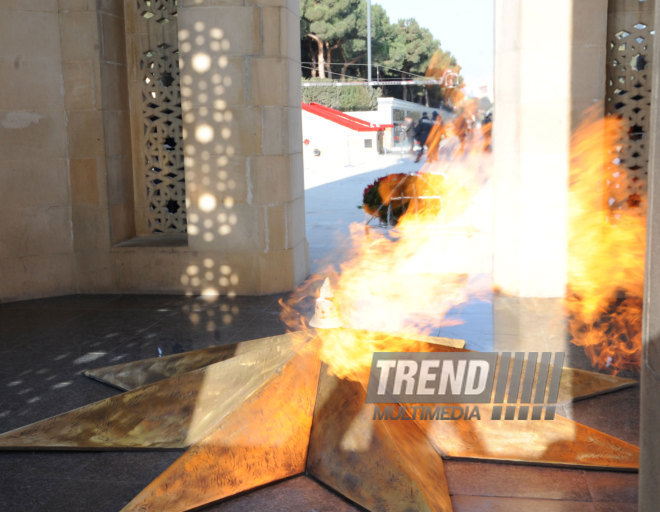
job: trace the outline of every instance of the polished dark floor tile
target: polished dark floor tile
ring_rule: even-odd
[[[41,312],[54,309],[67,310],[80,310],[112,308],[111,303],[124,296],[120,295],[94,294],[88,295],[77,295],[69,295],[12,302],[0,304],[0,310],[35,310]]]
[[[35,339],[39,340],[45,334],[67,323],[80,316],[80,312],[76,310],[56,309],[45,309],[41,311],[35,308],[25,309],[12,309],[0,304],[0,351],[8,348],[13,350],[18,346],[25,346],[31,344]]]
[[[203,509],[207,512],[244,512],[249,511],[272,512],[310,511],[321,512],[358,512],[366,510],[348,502],[311,479],[304,476],[299,476],[258,489],[237,497],[212,505]]]
[[[451,492],[461,495],[499,497],[532,498],[555,500],[590,501],[591,497],[584,472],[586,471],[574,469],[569,470],[547,467],[542,467],[449,460],[445,464],[445,471]]]
[[[595,471],[585,473],[586,479],[593,501],[598,502],[623,502],[636,504],[638,497],[638,475],[634,473],[627,474],[613,473],[605,471]]]
[[[0,492],[0,509],[9,512],[55,511],[62,512],[81,511],[116,512],[173,461],[178,454],[173,452],[65,452],[27,452],[3,453],[0,457],[0,472],[3,476]]]
[[[636,503],[630,503],[608,502],[597,502],[593,504],[594,512],[637,512],[638,508]]]
[[[487,497],[473,496],[453,496],[452,501],[454,512],[595,512],[593,504],[588,502],[516,498]]]
[[[558,414],[569,418],[579,423],[585,424],[635,445],[639,446],[639,426],[640,392],[638,385],[625,389],[559,406],[557,410]]]

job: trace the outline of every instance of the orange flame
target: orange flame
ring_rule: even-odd
[[[572,143],[572,159],[569,195],[569,230],[568,295],[565,302],[569,313],[569,325],[573,343],[583,347],[594,365],[600,369],[608,368],[614,373],[624,370],[638,370],[641,358],[641,313],[645,248],[645,198],[629,194],[630,173],[618,165],[617,152],[621,149],[617,141],[622,139],[623,129],[621,121],[612,117],[596,120],[592,113],[575,133]]]
[[[394,230],[365,229],[365,224],[353,224],[350,228],[351,257],[342,264],[340,273],[330,269],[308,281],[283,308],[283,318],[291,328],[305,327],[314,307],[310,300],[310,289],[318,289],[320,282],[329,276],[333,287],[335,304],[343,326],[351,329],[318,329],[322,341],[321,356],[337,377],[361,380],[370,368],[373,351],[408,351],[417,348],[416,336],[432,335],[439,326],[451,324],[446,315],[454,307],[490,291],[491,284],[468,278],[468,274],[489,273],[490,257],[482,245],[487,238],[482,231],[489,228],[490,208],[485,167],[490,155],[482,155],[483,142],[479,140],[459,156],[452,150],[443,151],[445,158],[426,165],[422,173],[398,176],[381,182],[379,190],[386,206],[406,209]]]

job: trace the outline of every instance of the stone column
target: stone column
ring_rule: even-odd
[[[299,44],[299,6],[296,0],[241,2],[209,0],[184,0],[179,13],[179,40],[188,222],[188,246],[209,262],[208,269],[223,265],[222,276],[211,272],[200,272],[199,288],[222,292],[229,286],[254,293],[269,293],[291,289],[306,276],[308,268],[307,248],[304,230],[304,196],[301,139],[300,51]]]
[[[493,136],[494,159],[493,238],[493,276],[495,287],[502,292],[494,298],[495,347],[501,349],[542,350],[560,350],[565,342],[565,328],[561,300],[565,293],[567,274],[567,207],[571,133],[583,109],[602,100],[605,89],[604,59],[606,44],[607,0],[560,0],[542,9],[537,3],[518,0],[495,0],[495,120]]]

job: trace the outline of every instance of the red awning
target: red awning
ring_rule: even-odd
[[[335,109],[318,104],[313,102],[309,104],[302,102],[302,109],[348,128],[359,132],[376,131],[382,131],[393,126],[392,124],[376,124],[368,122]]]

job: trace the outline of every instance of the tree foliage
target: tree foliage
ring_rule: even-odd
[[[375,109],[377,105],[377,100],[382,94],[382,89],[356,85],[348,85],[339,87],[333,86],[324,86],[302,87],[303,102],[308,103],[314,102],[343,111],[366,111]],[[315,79],[310,79],[310,81],[326,81],[331,82],[331,80]]]
[[[395,35],[390,44],[389,57],[385,63],[388,66],[406,72],[406,71],[413,72],[417,74],[424,74],[432,56],[440,46],[439,42],[435,40],[429,30],[424,28],[420,27],[416,20],[412,19],[399,20],[395,27]]]
[[[318,76],[323,79],[326,75],[326,63],[331,64],[333,51],[338,50],[345,41],[356,38],[359,29],[358,23],[365,24],[366,17],[360,20],[360,0],[301,0],[301,34],[305,37],[313,39],[317,46],[316,61],[318,65]]]
[[[428,29],[420,27],[416,20],[412,19],[399,20],[395,27],[395,38],[390,42],[389,59],[384,63],[393,70],[398,70],[402,78],[408,78],[411,73],[415,75],[425,75],[428,66],[433,56],[440,48],[440,43],[436,40]],[[407,98],[408,87],[403,87],[403,99],[415,100],[415,97]],[[418,90],[418,95],[424,95],[424,90]]]
[[[310,78],[329,78],[345,80],[368,77],[367,58],[366,2],[362,0],[301,0],[301,48],[302,60],[307,63],[303,68],[303,76]],[[428,29],[421,27],[417,21],[411,18],[391,23],[384,9],[378,3],[371,6],[371,26],[372,76],[376,78],[389,78],[406,79],[423,76],[439,78],[448,70],[458,74],[460,69],[453,55],[444,50]],[[455,102],[461,95],[459,90],[436,86],[423,86],[387,86],[384,90],[386,94],[414,101],[434,104]],[[322,87],[308,87],[307,95],[320,95]],[[343,97],[364,95],[356,92],[359,88],[349,93],[340,93]],[[331,98],[338,93],[325,92],[325,96]]]
[[[358,77],[367,77],[366,65],[367,61],[367,38],[366,15],[366,2],[362,1],[358,12],[359,18],[363,22],[359,23],[356,37],[345,40],[341,46],[341,54],[344,63],[341,69],[341,77],[346,79],[347,75]],[[389,43],[394,36],[394,27],[390,22],[384,9],[379,4],[373,4],[371,10],[371,36],[372,40],[371,49],[373,62],[384,62],[389,56]]]

